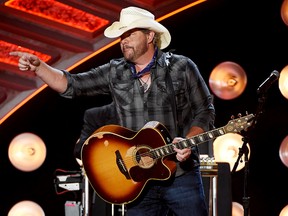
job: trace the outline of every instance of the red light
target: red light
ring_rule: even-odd
[[[53,0],[41,0],[43,1],[35,0],[10,0],[5,2],[5,6],[9,7],[34,15],[60,23],[71,27],[80,29],[89,32],[94,32],[104,26],[108,24],[108,20],[106,20],[83,11]]]
[[[16,50],[19,51],[28,52],[33,54],[37,56],[42,60],[45,62],[48,62],[52,57],[52,56],[35,51],[30,49],[19,46],[15,44],[9,43],[5,41],[0,40],[0,62],[11,65],[18,66],[18,57],[10,56],[9,53]]]

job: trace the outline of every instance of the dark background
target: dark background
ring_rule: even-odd
[[[287,65],[288,35],[288,28],[281,19],[280,10],[283,1],[277,0],[260,1],[242,0],[221,0],[202,4],[196,8],[189,9],[162,22],[169,29],[173,40],[167,50],[175,48],[175,53],[189,56],[198,66],[204,78],[208,84],[210,74],[214,67],[223,61],[232,61],[241,65],[246,72],[248,81],[245,91],[238,97],[232,100],[223,100],[215,96],[214,102],[216,109],[216,127],[227,125],[231,115],[250,113],[255,113],[259,103],[259,97],[255,91],[274,69],[280,71]],[[23,200],[32,200],[41,205],[46,215],[64,215],[64,203],[68,200],[76,200],[80,198],[78,192],[71,192],[61,195],[55,193],[54,177],[56,169],[69,170],[80,170],[73,156],[73,148],[79,136],[83,121],[83,114],[85,109],[95,106],[100,106],[109,102],[110,98],[104,97],[84,98],[72,100],[62,98],[51,89],[47,88],[22,107],[0,126],[0,161],[2,186],[0,196],[0,215],[6,215],[11,207],[16,203]],[[267,98],[261,117],[251,134],[250,139],[251,157],[249,163],[248,188],[248,194],[251,198],[250,209],[252,216],[270,216],[279,215],[281,209],[288,204],[287,185],[288,171],[279,158],[279,148],[282,141],[288,134],[288,101],[281,94],[276,82],[268,91]],[[47,156],[43,165],[38,169],[32,172],[22,172],[13,167],[8,158],[8,146],[12,139],[17,135],[24,132],[31,132],[36,134],[44,140],[47,148]],[[121,56],[118,44],[110,49],[81,65],[71,73],[77,73],[108,61],[108,59]],[[232,201],[242,202],[244,187],[244,172],[242,170],[232,175]]]

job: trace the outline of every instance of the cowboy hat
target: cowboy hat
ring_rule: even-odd
[[[155,18],[153,14],[146,10],[136,7],[130,6],[132,7],[128,7],[121,10],[120,17],[119,21],[112,22],[114,23],[105,29],[104,34],[106,37],[110,38],[114,38],[119,37],[124,33],[132,29],[137,28],[143,28],[151,30],[160,33],[160,49],[164,49],[165,48],[169,45],[171,40],[171,36],[168,30],[162,25],[159,22],[155,21]]]

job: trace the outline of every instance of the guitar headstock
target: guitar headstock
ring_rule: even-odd
[[[250,114],[248,115],[234,119],[230,120],[226,126],[224,126],[224,127],[227,133],[228,132],[234,133],[241,132],[243,130],[245,130],[252,125],[253,120],[254,116],[253,114]]]

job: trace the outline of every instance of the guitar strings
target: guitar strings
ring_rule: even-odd
[[[123,163],[136,162],[138,165],[140,161],[141,161],[147,165],[150,165],[155,163],[154,159],[159,159],[165,156],[172,155],[170,154],[177,153],[170,147],[173,147],[178,144],[182,143],[182,141],[179,142],[175,144],[174,143],[168,144],[159,148],[153,149],[148,150],[150,151],[138,153],[140,152],[138,150],[142,150],[141,149],[140,147],[137,151],[137,153],[127,158],[123,159]],[[160,148],[161,150],[163,148],[167,148],[166,151],[166,155],[163,155],[162,156]],[[147,164],[147,157],[153,159],[150,164]],[[167,150],[168,148],[170,150]],[[168,151],[169,151],[168,154],[167,151]],[[170,152],[171,150],[173,152]],[[158,151],[158,155],[157,153]],[[144,160],[146,161],[143,161]]]

